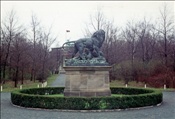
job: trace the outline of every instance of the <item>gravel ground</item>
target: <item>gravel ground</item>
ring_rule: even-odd
[[[175,92],[163,92],[163,98],[164,100],[161,106],[146,108],[137,110],[137,109],[130,110],[126,110],[111,112],[65,112],[53,110],[46,110],[34,109],[30,109],[18,107],[12,105],[10,99],[10,93],[1,93],[1,119],[174,119],[175,117]],[[52,86],[64,86],[64,80],[59,80],[62,78],[60,77],[65,78],[64,74],[63,76],[59,75],[58,79],[54,82]],[[59,83],[60,81],[60,85],[58,85]]]

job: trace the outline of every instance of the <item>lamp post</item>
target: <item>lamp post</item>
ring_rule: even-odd
[[[62,61],[60,69],[61,67],[60,72],[61,73],[65,73],[64,69],[62,68],[65,66],[65,62],[66,54],[67,52],[63,50],[65,49],[62,49],[62,55],[61,53],[62,57]],[[68,32],[69,34],[70,30],[66,30],[66,32],[65,36],[66,42],[68,42],[67,35]],[[64,44],[63,43],[63,45],[64,45]]]
[[[66,42],[69,42],[69,38],[68,40],[67,35],[70,31],[68,28],[66,31]],[[64,51],[63,58],[63,63],[65,59],[67,54],[67,51]]]
[[[71,30],[66,30],[66,41],[68,41],[67,37],[67,33],[71,32],[69,31]]]

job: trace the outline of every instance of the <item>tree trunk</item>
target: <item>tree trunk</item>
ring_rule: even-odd
[[[173,88],[175,88],[175,75],[173,78]]]
[[[45,78],[45,61],[43,61],[42,74],[42,84]]]
[[[11,65],[9,66],[9,70],[8,74],[9,74],[8,78],[11,79],[12,79],[12,69]],[[11,57],[10,59],[10,63],[9,64],[11,64]]]
[[[21,84],[25,83],[24,82],[24,72],[22,68],[21,74],[22,72],[21,77]]]
[[[2,81],[1,72],[1,60],[0,62],[0,82],[2,85]]]
[[[3,67],[3,72],[2,76],[5,81],[6,72],[5,74],[6,68],[6,62],[5,60]]]
[[[175,71],[175,49],[174,51],[174,56],[173,67],[174,73]]]
[[[36,79],[36,69],[34,73],[34,79],[33,77],[35,83]]]
[[[164,52],[166,53],[164,54],[165,60],[165,66],[167,66],[167,45],[166,32],[165,33],[164,37],[165,43],[164,49],[165,47],[164,51],[165,50]]]
[[[135,77],[134,76],[134,69],[135,71],[134,64],[135,54],[134,53],[134,49],[132,50],[131,59],[131,71],[132,75],[131,73],[132,77],[132,81]]]
[[[30,80],[32,81],[33,79],[33,67],[32,67]]]
[[[18,81],[19,68],[20,55],[19,53],[17,60],[16,70],[15,79],[15,87],[17,87]]]
[[[1,75],[2,77],[1,71],[2,73],[2,68],[1,55],[1,38],[0,41],[0,82],[2,85],[2,78]]]
[[[18,75],[19,69],[17,65],[16,69],[15,78],[15,87],[17,87],[18,81]]]

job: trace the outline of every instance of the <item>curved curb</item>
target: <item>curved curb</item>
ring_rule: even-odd
[[[137,110],[146,109],[150,108],[157,107],[161,106],[163,103],[163,102],[156,105],[141,107],[132,108],[120,109],[112,109],[98,110],[71,110],[57,109],[50,109],[38,108],[34,108],[24,107],[16,105],[14,105],[11,101],[11,105],[18,108],[27,109],[31,110],[44,111],[51,111],[66,112],[79,112],[84,113],[93,112],[91,113],[95,112],[93,113],[97,112],[101,113],[99,112],[115,112],[124,111]]]

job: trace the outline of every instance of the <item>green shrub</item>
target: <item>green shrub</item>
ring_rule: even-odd
[[[143,89],[133,88],[117,88],[115,87],[111,88],[112,95],[113,94],[124,94],[122,95],[116,95],[104,97],[93,97],[89,98],[83,97],[66,97],[56,96],[58,95],[53,96],[52,94],[58,94],[63,93],[64,88],[62,87],[51,87],[47,88],[37,88],[21,90],[15,91],[11,93],[11,100],[13,104],[25,107],[39,108],[52,109],[64,109],[79,110],[83,110],[110,109],[122,109],[140,107],[154,105],[156,105],[162,102],[162,92],[154,90]]]
[[[155,90],[144,89],[140,88],[127,88],[121,87],[119,88],[111,87],[111,93],[114,94],[119,94],[132,95],[143,94],[147,93],[151,93]]]
[[[33,88],[21,90],[20,92],[26,94],[43,95],[47,95],[58,94],[63,94],[64,88],[65,87],[48,87],[46,88]]]

